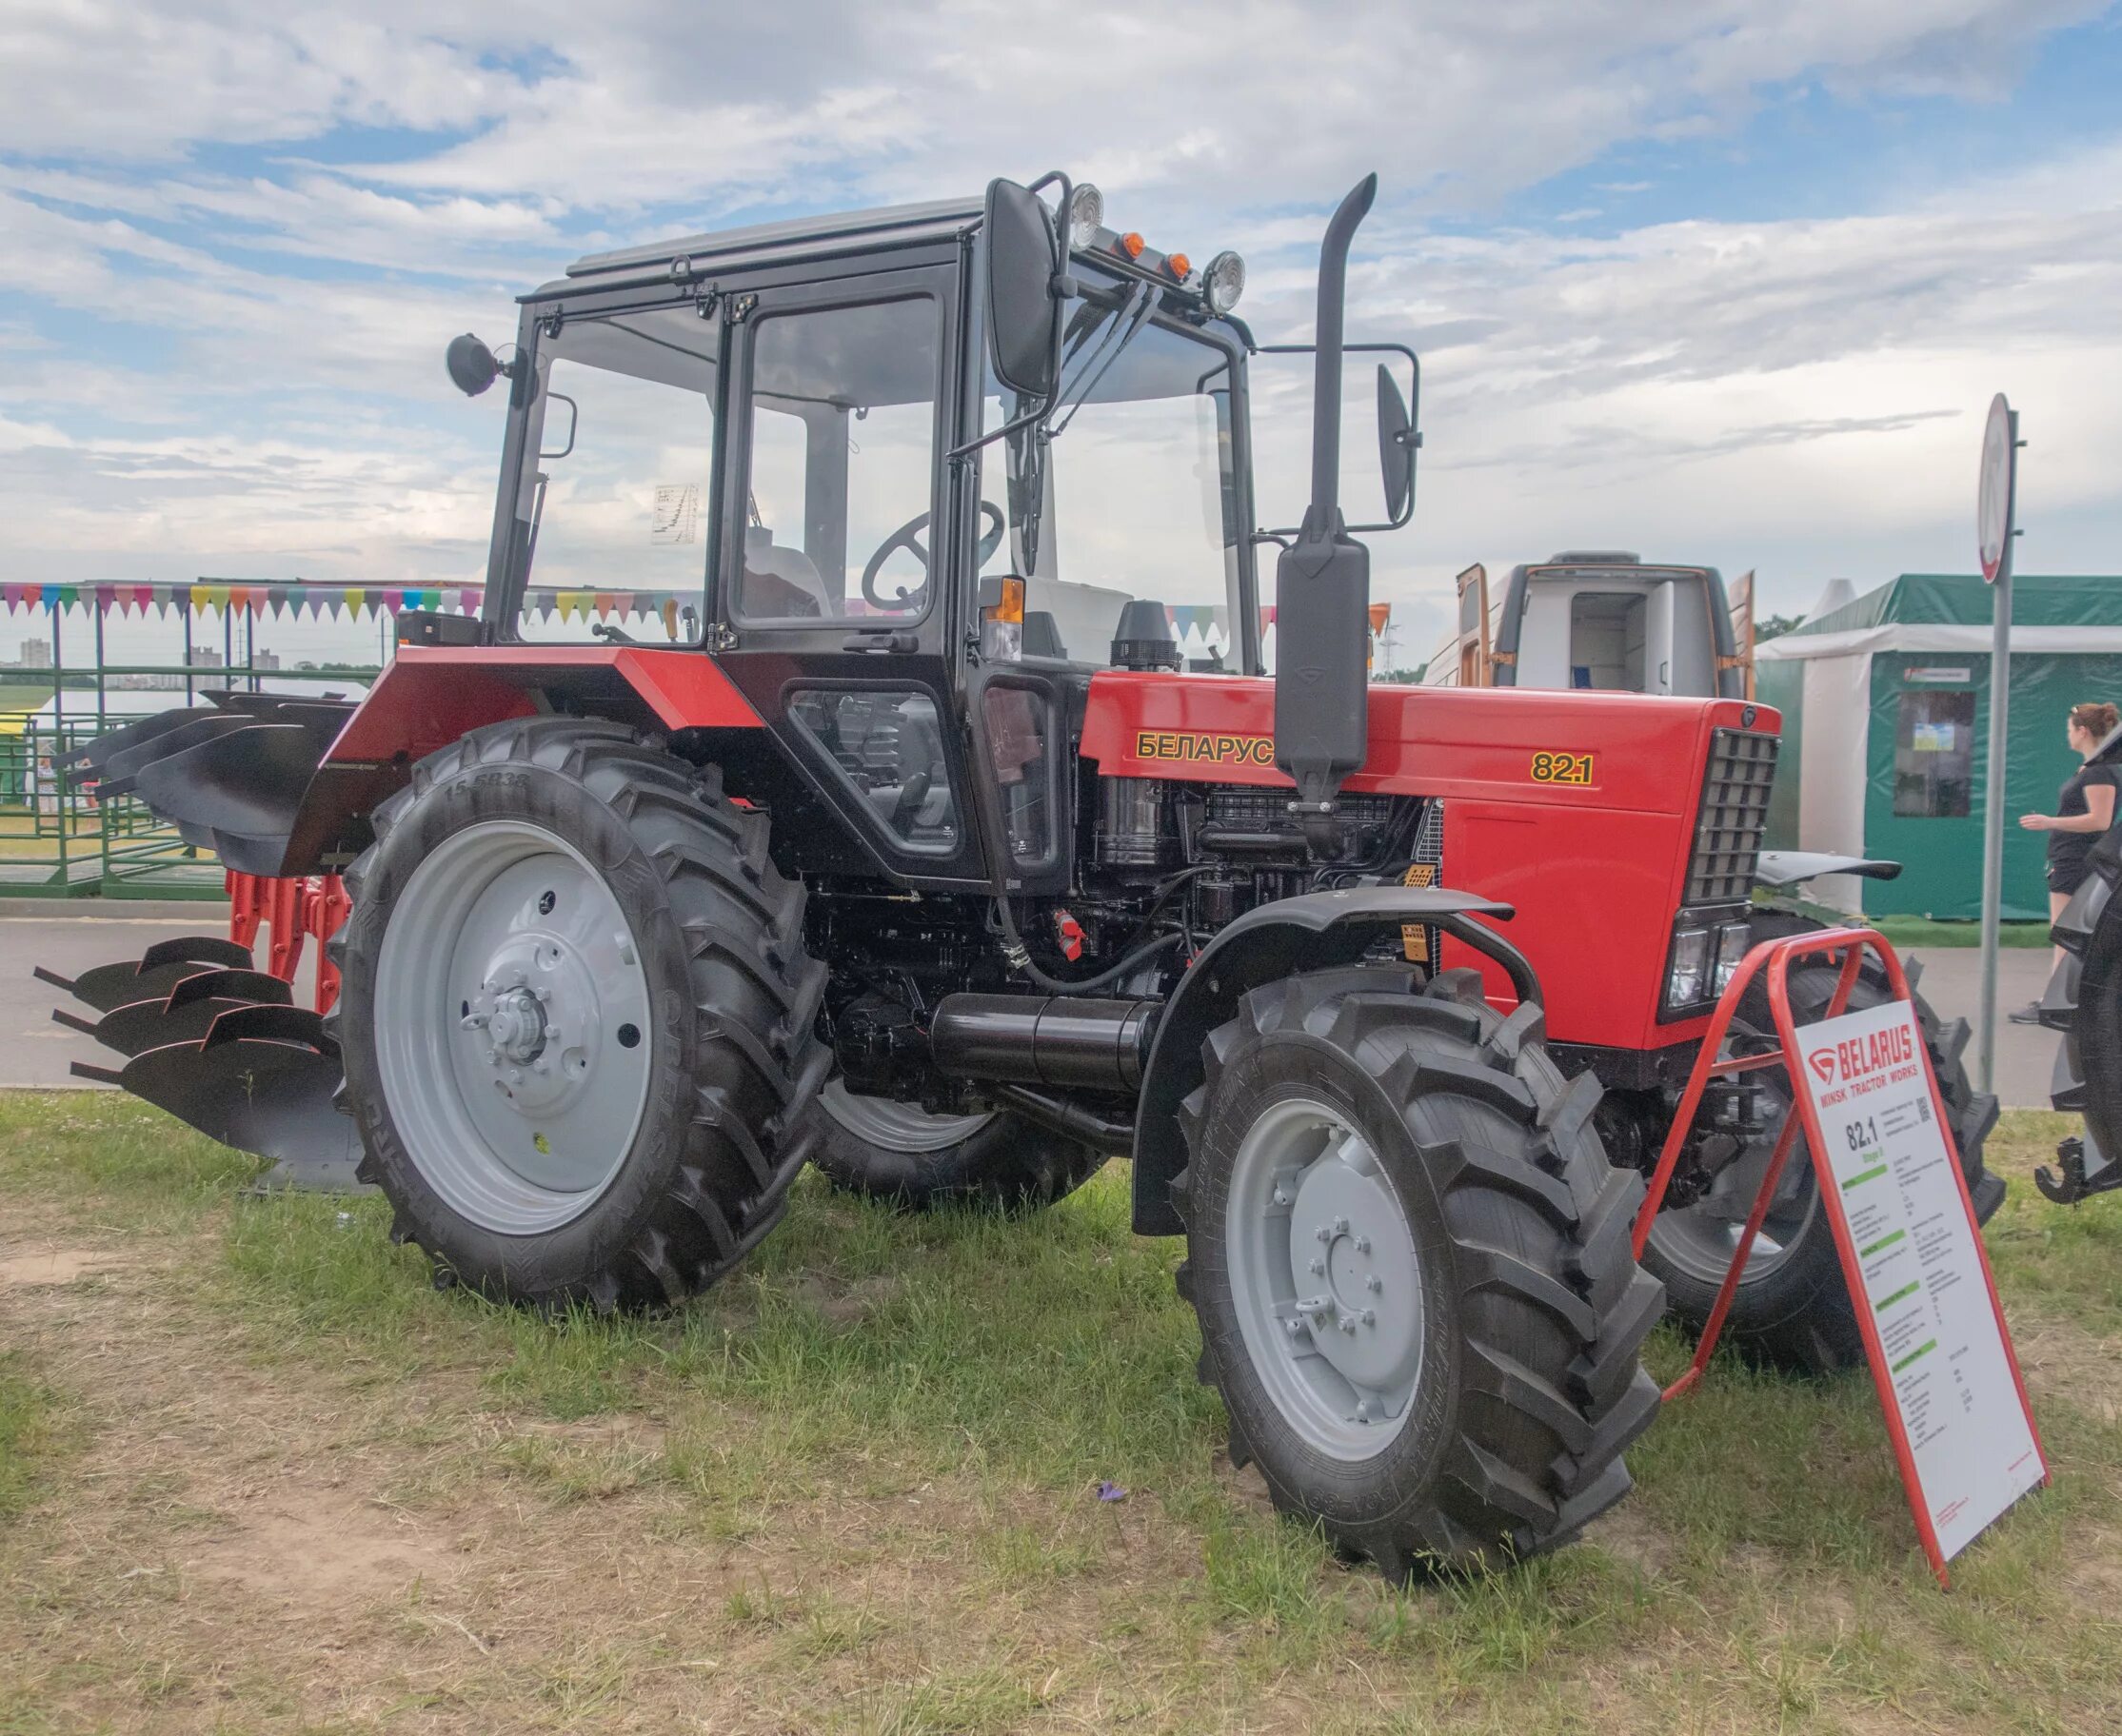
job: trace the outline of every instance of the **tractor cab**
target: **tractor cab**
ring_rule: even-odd
[[[511,395],[482,636],[488,644],[626,643],[704,649],[775,737],[779,756],[751,754],[750,773],[808,817],[792,827],[794,858],[808,870],[864,867],[905,886],[984,887],[1001,854],[1026,882],[1060,885],[1070,855],[1062,758],[1050,744],[1099,669],[1264,674],[1246,385],[1254,338],[1233,311],[1245,285],[1243,260],[1227,251],[1200,266],[1105,226],[1099,189],[1054,177],[1053,204],[1029,190],[719,233],[588,257],[526,298],[506,363],[464,338],[451,371],[470,390],[506,375]],[[1415,444],[1399,385],[1386,374],[1380,399],[1389,494],[1406,514]],[[984,738],[980,792],[958,718]],[[1351,641],[1343,684],[1362,681],[1358,641]]]

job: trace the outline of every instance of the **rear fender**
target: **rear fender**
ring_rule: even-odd
[[[327,750],[302,800],[281,874],[313,873],[367,844],[366,816],[409,779],[411,765],[482,726],[555,710],[605,718],[653,733],[701,729],[753,730],[764,726],[753,709],[704,651],[619,645],[511,645],[403,646]]]
[[[1510,905],[1442,888],[1376,887],[1305,895],[1262,905],[1225,926],[1191,965],[1161,1014],[1138,1103],[1134,1149],[1133,1228],[1140,1234],[1178,1234],[1184,1230],[1171,1201],[1171,1183],[1188,1160],[1177,1115],[1180,1102],[1203,1081],[1201,1048],[1210,1032],[1232,1016],[1241,996],[1255,987],[1304,971],[1354,964],[1382,937],[1415,922],[1438,926],[1493,960],[1507,974],[1521,1002],[1540,1003],[1540,989],[1529,961],[1494,930],[1471,919],[1477,916],[1507,921],[1515,913]]]

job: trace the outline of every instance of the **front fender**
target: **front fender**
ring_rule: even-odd
[[[1789,851],[1762,851],[1757,858],[1755,876],[1756,885],[1778,890],[1797,885],[1823,875],[1845,874],[1883,880],[1897,878],[1903,864],[1890,859],[1862,858],[1821,852]]]
[[[1508,920],[1514,907],[1445,888],[1375,887],[1311,894],[1263,904],[1224,927],[1192,963],[1161,1014],[1137,1105],[1134,1149],[1133,1229],[1141,1235],[1177,1234],[1184,1229],[1171,1202],[1171,1183],[1188,1160],[1178,1121],[1178,1106],[1202,1080],[1201,1046],[1212,1030],[1231,1017],[1240,997],[1251,989],[1299,972],[1356,963],[1383,935],[1416,923],[1436,925],[1497,961],[1509,976],[1521,1001],[1540,1002],[1537,975],[1522,955],[1475,916]]]

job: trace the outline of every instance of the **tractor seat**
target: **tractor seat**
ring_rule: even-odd
[[[812,618],[840,612],[829,604],[821,574],[809,557],[800,548],[775,543],[770,528],[746,526],[740,613],[752,619]]]

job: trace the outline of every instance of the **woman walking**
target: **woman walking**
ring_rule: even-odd
[[[2089,854],[2115,818],[2118,773],[2116,765],[2094,759],[2122,721],[2115,704],[2088,702],[2072,707],[2067,722],[2067,742],[2082,762],[2061,787],[2055,815],[2027,814],[2019,821],[2023,829],[2049,833],[2047,878],[2052,922],[2086,878]],[[2035,1001],[2009,1016],[2014,1023],[2038,1023],[2039,1004]],[[2053,964],[2061,964],[2062,949],[2055,948]]]

